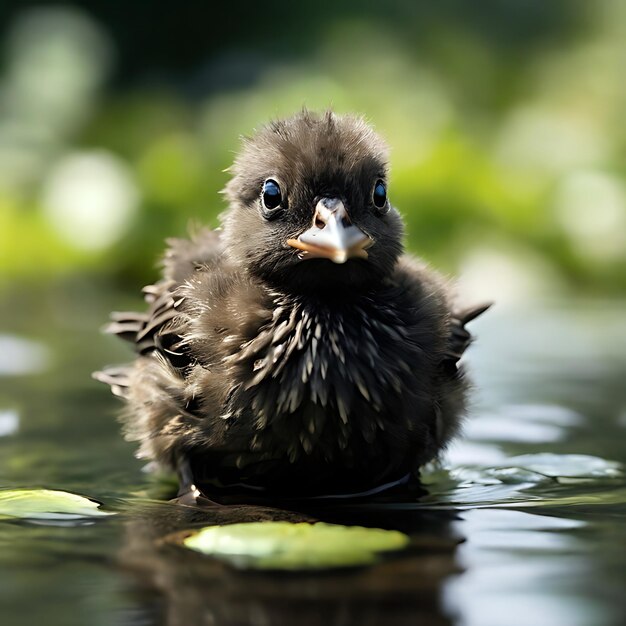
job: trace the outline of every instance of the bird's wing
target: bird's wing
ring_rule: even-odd
[[[171,280],[178,284],[184,283],[199,267],[206,267],[210,268],[219,265],[222,257],[221,229],[213,230],[206,228],[200,230],[192,235],[191,239],[167,239],[168,246],[163,259],[164,278]]]
[[[138,354],[147,355],[156,351],[177,369],[185,369],[192,361],[184,348],[179,346],[180,341],[176,321],[178,316],[177,305],[173,292],[176,285],[173,281],[163,280],[153,285],[147,286],[143,291],[149,306],[147,313],[123,312],[116,312],[111,315],[111,321],[104,331],[116,335],[133,344]],[[116,366],[106,368],[93,374],[94,379],[109,384],[114,395],[124,398],[128,395],[132,365]]]
[[[168,247],[164,256],[164,278],[153,285],[148,285],[143,289],[144,297],[149,306],[146,313],[126,312],[116,312],[111,315],[111,323],[105,328],[106,333],[114,334],[134,344],[138,353],[145,354],[157,349],[164,352],[167,358],[181,356],[171,351],[173,345],[178,343],[175,320],[179,316],[178,308],[183,301],[175,296],[175,290],[199,269],[218,265],[221,253],[220,231],[204,229],[194,235],[190,240],[176,239],[168,239]]]
[[[486,303],[459,311],[452,314],[450,324],[450,334],[444,360],[444,365],[456,370],[458,362],[472,341],[472,336],[464,326],[475,319],[491,307],[493,303]]]
[[[399,260],[394,278],[396,284],[409,298],[420,314],[420,320],[439,320],[445,317],[449,321],[441,329],[438,323],[432,323],[432,332],[444,341],[441,362],[445,373],[455,378],[459,361],[473,339],[465,326],[492,306],[491,302],[459,310],[451,309],[449,287],[443,277],[422,262],[404,254]],[[444,335],[438,334],[443,330]]]
[[[164,278],[156,283],[145,287],[143,291],[149,309],[144,313],[132,312],[113,312],[105,332],[116,335],[133,344],[139,355],[146,355],[157,350],[175,369],[183,370],[194,362],[180,340],[180,318],[178,308],[182,303],[182,299],[176,297],[175,289],[194,273],[198,268],[214,266],[219,263],[221,245],[219,232],[206,229],[193,236],[191,240],[169,240],[164,260]],[[127,396],[128,380],[130,366],[116,366],[94,373],[94,378],[110,385],[114,394],[123,397]]]

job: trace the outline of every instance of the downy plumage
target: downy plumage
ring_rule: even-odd
[[[446,281],[422,263],[402,253],[403,221],[387,198],[387,151],[383,142],[360,117],[303,112],[289,119],[273,122],[245,142],[225,191],[229,204],[219,230],[202,230],[188,240],[171,240],[165,256],[163,279],[144,290],[148,306],[147,313],[115,313],[109,331],[133,342],[139,355],[131,365],[108,369],[95,375],[129,403],[123,417],[127,438],[140,442],[138,455],[178,469],[183,490],[199,489],[213,498],[232,491],[281,498],[372,493],[391,485],[416,481],[420,466],[436,457],[455,434],[465,410],[467,385],[458,362],[471,340],[465,325],[487,307],[455,310]]]

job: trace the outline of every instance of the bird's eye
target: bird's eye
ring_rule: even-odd
[[[271,211],[279,207],[282,201],[282,196],[280,188],[277,182],[273,179],[269,179],[264,182],[262,193],[262,201],[264,208]]]
[[[373,195],[373,201],[375,206],[379,209],[385,208],[387,201],[387,195],[385,183],[381,180],[378,180],[374,186]]]

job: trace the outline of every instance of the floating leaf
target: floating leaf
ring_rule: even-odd
[[[322,523],[254,522],[219,526],[208,526],[184,539],[184,545],[196,551],[228,561],[237,566],[258,569],[273,569],[300,570],[355,566],[374,563],[378,553],[403,549],[410,543],[408,536],[398,531],[345,526]]]
[[[17,518],[39,520],[75,520],[84,518],[108,516],[114,513],[99,511],[100,504],[85,497],[63,491],[40,489],[19,489],[15,490],[0,490],[0,518]]]

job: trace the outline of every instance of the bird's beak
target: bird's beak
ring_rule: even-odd
[[[317,204],[312,227],[307,230],[296,239],[288,239],[286,244],[302,251],[304,259],[315,258],[325,258],[339,264],[344,263],[350,258],[356,257],[364,259],[368,257],[366,249],[373,243],[370,237],[357,227],[351,223],[346,209],[342,201],[337,198],[322,198]]]

